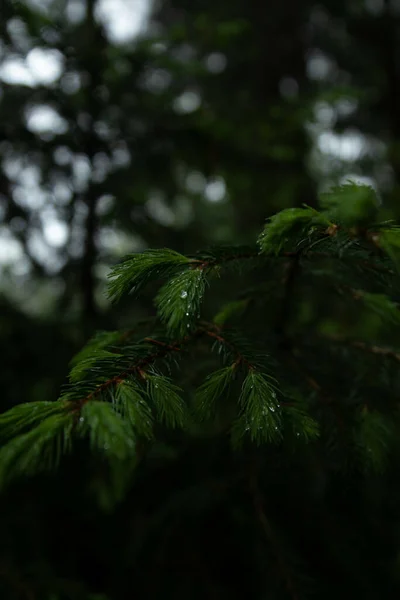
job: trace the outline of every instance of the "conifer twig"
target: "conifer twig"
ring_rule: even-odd
[[[209,260],[205,259],[193,259],[190,261],[194,268],[198,268],[200,270],[219,265],[220,264],[231,261],[252,258],[256,258],[260,256],[258,250],[253,252],[246,253],[234,255],[234,254],[223,257],[217,258],[213,258]]]
[[[241,254],[227,256],[216,259],[212,259],[208,260],[204,259],[192,259],[191,262],[194,268],[204,269],[207,268],[235,260],[255,258],[260,256],[259,252],[250,252]],[[350,260],[372,269],[394,275],[395,271],[385,266],[363,259],[356,257],[346,256],[346,260]],[[301,255],[308,258],[328,258],[332,259],[343,260],[341,256],[334,255],[328,252],[316,251],[311,251],[307,248],[304,248]],[[274,256],[268,256],[268,259],[278,258],[298,258],[299,252],[297,251],[286,251]]]
[[[400,362],[400,353],[390,348],[381,347],[376,345],[370,345],[362,341],[356,340],[352,340],[340,335],[332,334],[320,334],[327,339],[336,342],[351,346],[370,353],[378,355],[392,358],[395,360]]]
[[[159,350],[143,358],[122,372],[112,377],[99,385],[91,392],[83,398],[77,404],[77,410],[79,411],[85,403],[93,399],[101,393],[112,386],[119,383],[135,372],[143,376],[145,368],[156,361],[157,359],[165,357],[169,352],[181,352],[181,346],[203,335],[207,335],[216,339],[231,347],[238,357],[238,361],[248,365],[249,369],[254,368],[246,358],[240,354],[239,350],[230,342],[224,338],[217,332],[209,329],[220,330],[215,325],[208,323],[202,323],[204,324],[192,333],[185,336],[181,339],[169,344],[151,337],[144,338],[145,341],[161,348]]]
[[[223,337],[222,332],[222,328],[216,325],[216,324],[204,322],[204,324],[206,327],[204,330],[204,334],[224,344],[232,350],[237,356],[237,363],[246,364],[251,371],[255,367],[243,356],[238,348],[230,341]]]
[[[346,261],[349,260],[351,261],[372,269],[390,274],[395,276],[395,272],[391,269],[383,265],[372,262],[358,257],[346,256]],[[303,256],[307,258],[327,258],[331,259],[344,260],[341,256],[336,255],[325,252],[315,252],[313,251],[309,252],[306,247],[303,252]],[[281,256],[286,257],[295,257],[297,254],[297,252],[286,252]]]
[[[119,383],[136,371],[143,374],[144,368],[148,366],[160,358],[162,358],[172,351],[180,351],[180,346],[202,335],[205,333],[203,329],[196,329],[193,333],[170,345],[161,342],[152,338],[146,338],[146,341],[159,345],[163,348],[141,359],[136,363],[126,369],[122,372],[112,377],[98,386],[91,392],[77,403],[77,410],[80,410],[85,403],[93,399],[101,393],[115,384]]]

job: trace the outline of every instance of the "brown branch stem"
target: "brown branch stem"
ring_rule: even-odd
[[[375,345],[370,345],[362,341],[356,340],[352,340],[340,335],[332,334],[323,334],[323,337],[332,341],[344,344],[361,350],[370,353],[391,358],[395,360],[400,362],[400,354],[399,352],[389,348],[382,347]]]
[[[154,339],[152,338],[145,338],[145,340],[156,345],[161,347],[161,349],[141,359],[136,363],[129,367],[119,374],[114,376],[96,387],[96,389],[80,400],[75,405],[75,410],[79,411],[85,403],[91,400],[107,389],[108,389],[114,385],[120,383],[136,371],[143,378],[145,378],[145,368],[154,362],[159,358],[166,356],[170,351],[180,351],[181,346],[205,334],[206,332],[203,328],[199,328],[191,334],[186,336],[180,340],[170,345]]]
[[[225,338],[220,333],[221,329],[214,324],[208,324],[209,327],[214,327],[218,332],[211,331],[208,329],[204,330],[205,335],[215,339],[220,342],[224,344],[232,350],[237,356],[237,364],[246,364],[251,371],[254,367],[240,352],[234,344]]]

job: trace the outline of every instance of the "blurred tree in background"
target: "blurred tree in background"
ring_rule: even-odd
[[[349,177],[372,184],[378,192],[387,218],[400,218],[399,187],[400,149],[398,47],[400,6],[391,0],[328,0],[320,5],[310,0],[281,0],[278,4],[253,1],[122,0],[8,0],[0,4],[0,271],[0,351],[2,358],[2,410],[22,401],[51,400],[57,397],[70,358],[95,329],[129,325],[152,314],[152,287],[138,299],[126,299],[117,311],[103,300],[107,270],[125,253],[166,246],[187,254],[207,245],[251,243],[267,217],[282,208],[316,204],[317,192]],[[36,554],[39,562],[51,552],[66,553],[65,565],[75,560],[70,535],[71,520],[76,519],[82,553],[98,523],[80,497],[75,468],[71,468],[71,476],[58,493],[68,524],[53,548],[28,545],[6,570],[9,574]],[[26,512],[27,523],[40,529],[37,510],[42,500],[43,488],[29,488],[35,518]],[[94,574],[99,564],[92,555],[88,571]],[[223,293],[230,294],[237,283],[225,282]],[[34,568],[48,577],[45,563]],[[75,503],[83,507],[78,518]],[[11,526],[9,536],[19,537]],[[4,536],[4,555],[9,537]]]
[[[58,343],[65,348],[81,343],[99,322],[110,322],[109,307],[101,304],[104,277],[108,266],[123,253],[151,246],[167,246],[188,252],[208,243],[243,241],[256,232],[268,214],[277,207],[312,203],[313,187],[305,166],[309,143],[304,123],[309,106],[305,74],[304,21],[307,17],[307,7],[290,10],[284,3],[272,20],[269,11],[260,8],[248,14],[240,4],[228,11],[214,6],[169,6],[167,2],[153,8],[153,18],[140,36],[124,43],[107,31],[107,4],[74,2],[17,2],[5,8],[2,23],[2,166],[1,197],[2,203],[3,293],[17,310],[39,319],[68,324]],[[138,21],[143,6],[133,3],[126,18]],[[147,314],[149,302],[145,299],[135,309]],[[29,393],[18,384],[16,395]],[[52,371],[56,376],[59,357]]]

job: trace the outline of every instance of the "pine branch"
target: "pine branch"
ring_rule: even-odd
[[[0,435],[3,440],[7,440],[27,431],[30,429],[39,425],[47,419],[51,417],[61,417],[68,412],[68,404],[62,401],[54,402],[43,402],[38,402],[26,403],[17,405],[6,412],[0,415]]]
[[[184,345],[197,338],[205,335],[212,338],[225,345],[235,354],[234,368],[242,364],[246,366],[248,370],[254,371],[257,367],[245,356],[235,344],[221,335],[220,331],[214,324],[202,323],[202,326],[195,331],[174,342],[170,343],[147,337],[143,341],[157,347],[157,351],[140,358],[133,364],[97,385],[96,387],[83,397],[72,402],[73,409],[71,410],[76,414],[81,414],[82,408],[85,404],[95,400],[108,390],[118,390],[120,385],[134,374],[141,380],[149,382],[151,376],[145,372],[159,359],[163,358],[169,354],[174,353],[180,353]],[[154,384],[161,384],[163,380],[159,375],[154,380]],[[270,375],[263,374],[270,381],[269,387],[274,386],[273,380]],[[169,413],[174,422],[180,422],[181,418],[177,417],[177,421]],[[68,399],[68,389],[63,398]],[[166,416],[168,412],[167,410],[162,413]],[[155,388],[152,387],[153,397]],[[172,387],[170,386],[170,393],[172,393]],[[157,399],[159,404],[160,398]]]
[[[278,213],[269,219],[265,227],[258,240],[262,254],[278,256],[284,250],[288,250],[288,246],[293,245],[294,241],[298,242],[299,237],[303,241],[304,235],[309,244],[327,235],[331,235],[331,230],[333,225],[328,218],[314,209],[307,207],[303,208],[292,208],[286,209]]]
[[[217,402],[219,398],[226,395],[227,391],[235,376],[235,369],[237,365],[234,363],[215,372],[209,375],[201,386],[196,390],[195,399],[195,404],[194,408],[196,416],[201,420],[211,419],[209,418],[214,415],[217,408]]]
[[[73,424],[71,416],[67,411],[62,414],[54,414],[46,418],[29,431],[16,436],[0,449],[0,485],[2,486],[10,480],[22,475],[30,475],[40,470],[50,469],[57,466],[62,454],[66,453],[70,448],[70,438]]]
[[[210,269],[227,263],[249,259],[260,259],[260,253],[258,247],[241,247],[243,246],[233,247],[223,247],[213,248],[208,251],[199,252],[200,258],[193,258],[191,262],[193,266],[202,270],[206,269]]]
[[[383,249],[390,257],[395,264],[398,270],[400,270],[400,227],[396,226],[392,226],[391,228],[385,228],[381,230],[375,241],[377,246]]]
[[[138,434],[146,439],[151,439],[153,435],[152,425],[153,421],[153,416],[149,404],[144,400],[140,389],[136,381],[132,379],[127,379],[118,383],[115,394],[113,398],[113,403],[117,411],[131,426]]]
[[[171,352],[177,352],[181,351],[184,345],[204,334],[204,329],[199,329],[185,336],[172,344],[165,344],[152,338],[145,338],[145,341],[155,345],[160,346],[159,350],[141,358],[136,362],[125,369],[119,372],[97,386],[85,396],[79,399],[74,402],[74,411],[79,412],[84,404],[94,399],[117,384],[120,383],[132,375],[135,374],[144,380],[145,370],[156,362],[158,359],[163,358]],[[62,398],[69,399],[68,388]]]
[[[323,337],[332,341],[356,348],[366,352],[374,354],[385,357],[388,357],[400,362],[400,354],[399,352],[389,348],[386,348],[374,345],[370,345],[364,342],[347,338],[336,334],[328,333],[320,334]]]
[[[152,376],[146,375],[147,391],[149,397],[155,405],[156,409],[160,415],[161,420],[165,422],[167,426],[172,428],[177,427],[183,427],[186,420],[186,407],[179,393],[183,391],[171,382],[168,378],[160,375]]]
[[[223,333],[223,328],[215,323],[209,323],[204,321],[200,323],[204,328],[204,334],[213,339],[216,340],[229,349],[235,356],[235,365],[237,366],[241,364],[245,365],[248,369],[252,370],[256,368],[245,356],[235,343],[230,340]]]
[[[199,317],[200,309],[207,281],[205,277],[205,272],[201,269],[193,269],[185,271],[173,278],[161,288],[156,298],[156,304],[161,321],[165,324],[168,332],[174,335],[178,335],[183,336],[185,332],[194,328]]]
[[[367,260],[358,256],[349,255],[349,254],[322,252],[309,251],[305,249],[302,254],[302,258],[312,259],[315,258],[337,259],[341,261],[345,260],[350,261],[355,264],[358,264],[366,269],[379,271],[386,274],[395,275],[395,271],[386,266],[381,264],[382,261],[378,263]],[[298,252],[287,252],[280,255],[283,257],[295,257]]]
[[[134,330],[98,333],[71,362],[70,381],[58,402],[21,405],[0,416],[0,433],[8,443],[0,450],[0,479],[7,480],[14,473],[30,473],[58,458],[69,449],[72,435],[89,438],[92,449],[103,454],[113,465],[113,480],[120,496],[125,488],[121,483],[131,472],[125,465],[135,465],[138,459],[138,443],[146,448],[155,435],[155,423],[161,422],[170,428],[179,426],[190,431],[182,390],[158,369],[179,360],[188,345],[198,339],[211,340],[222,361],[222,367],[208,375],[195,393],[195,411],[200,420],[210,418],[225,400],[232,443],[239,445],[247,435],[254,444],[279,443],[284,439],[307,442],[318,438],[320,425],[313,418],[310,408],[319,415],[321,403],[329,407],[327,418],[323,414],[321,422],[328,427],[331,410],[347,444],[349,434],[354,434],[350,449],[374,454],[375,465],[382,464],[392,434],[386,415],[363,412],[353,431],[354,410],[349,423],[344,423],[338,410],[334,388],[327,394],[314,365],[311,373],[302,363],[300,350],[291,336],[290,326],[294,319],[293,305],[297,300],[299,278],[304,276],[306,285],[317,276],[329,277],[330,284],[347,298],[362,302],[366,312],[377,314],[387,323],[400,324],[400,306],[391,300],[389,292],[395,297],[396,273],[390,268],[393,262],[400,268],[400,229],[388,223],[376,223],[375,197],[370,188],[343,187],[333,190],[320,212],[309,207],[284,210],[270,219],[259,239],[260,250],[246,247],[217,248],[188,257],[168,249],[150,250],[126,257],[110,274],[109,294],[116,301],[125,293],[137,292],[148,283],[167,279],[159,291],[155,301],[161,324],[137,342],[133,338]],[[209,279],[223,269],[250,267],[260,263],[269,268],[268,289],[257,284],[250,293],[268,301],[268,308],[276,298],[275,287],[283,292],[274,331],[263,338],[261,348],[245,339],[240,332],[223,326],[232,316],[239,317],[250,305],[250,295],[225,305],[212,322],[199,321],[203,296]],[[400,361],[400,353],[365,342],[337,338],[332,340],[384,357]],[[275,344],[277,336],[282,386],[274,377],[276,363],[266,351],[269,339]],[[260,522],[267,536],[273,535],[256,488],[255,505]],[[315,411],[314,394],[290,388],[295,373],[320,400]],[[281,568],[293,599],[297,596],[284,563]],[[231,389],[238,389],[236,404],[232,404]],[[368,289],[386,292],[372,294]],[[348,199],[354,195],[351,207]]]
[[[125,419],[120,418],[120,416],[109,403],[94,400],[84,404],[80,411],[80,416],[75,431],[78,436],[85,437],[89,436],[91,447],[104,453],[109,458],[121,460],[135,456],[135,434],[130,422]]]
[[[383,321],[387,321],[395,325],[400,325],[400,305],[394,302],[385,294],[372,293],[361,289],[355,289],[348,285],[344,284],[334,284],[338,289],[349,293],[354,300],[363,302],[366,308],[370,309],[381,317]]]
[[[282,406],[278,400],[277,393],[279,389],[276,385],[276,380],[264,373],[260,373],[252,370],[247,374],[243,383],[238,403],[239,403],[240,412],[232,427],[232,441],[235,446],[239,446],[244,436],[249,435],[251,440],[258,444],[265,442],[279,443],[283,437]]]
[[[378,202],[376,194],[372,187],[365,185],[361,185],[350,181],[343,185],[334,187],[328,192],[320,195],[320,203],[326,216],[336,222],[347,227],[357,227],[369,224],[376,219],[378,211]]]
[[[137,292],[145,285],[151,281],[161,278],[165,278],[176,275],[183,270],[190,268],[190,259],[174,251],[167,249],[160,249],[156,250],[147,250],[140,254],[134,255],[129,255],[120,263],[113,267],[109,275],[110,282],[108,287],[109,297],[115,301],[119,300],[123,294],[133,291]]]
[[[71,359],[70,364],[71,368],[77,366],[80,362],[92,357],[94,353],[104,350],[115,353],[116,348],[120,349],[120,347],[125,345],[128,340],[138,333],[141,328],[149,325],[150,324],[154,325],[155,317],[151,317],[138,322],[134,328],[126,330],[108,331],[98,331],[75,356]]]

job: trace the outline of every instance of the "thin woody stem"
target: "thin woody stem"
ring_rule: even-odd
[[[323,338],[324,337],[335,342],[341,343],[361,350],[370,353],[382,356],[391,358],[399,362],[400,362],[400,353],[390,348],[381,347],[376,345],[370,345],[364,342],[356,340],[352,340],[340,335],[332,334],[323,334]]]
[[[250,370],[254,370],[255,367],[244,357],[236,346],[222,335],[222,328],[216,325],[216,324],[204,322],[204,324],[206,327],[204,331],[205,335],[215,339],[230,348],[237,356],[236,364],[246,364]],[[214,331],[211,330],[214,329]]]
[[[152,343],[161,347],[161,349],[139,360],[139,361],[128,368],[99,385],[96,389],[80,400],[74,405],[76,406],[75,410],[80,410],[84,404],[97,396],[114,385],[120,383],[136,371],[143,379],[145,376],[145,368],[156,361],[157,359],[162,358],[172,351],[180,351],[180,346],[186,344],[192,340],[197,338],[206,333],[203,329],[198,329],[191,334],[186,336],[180,340],[170,345],[151,338],[145,338],[147,342]]]

